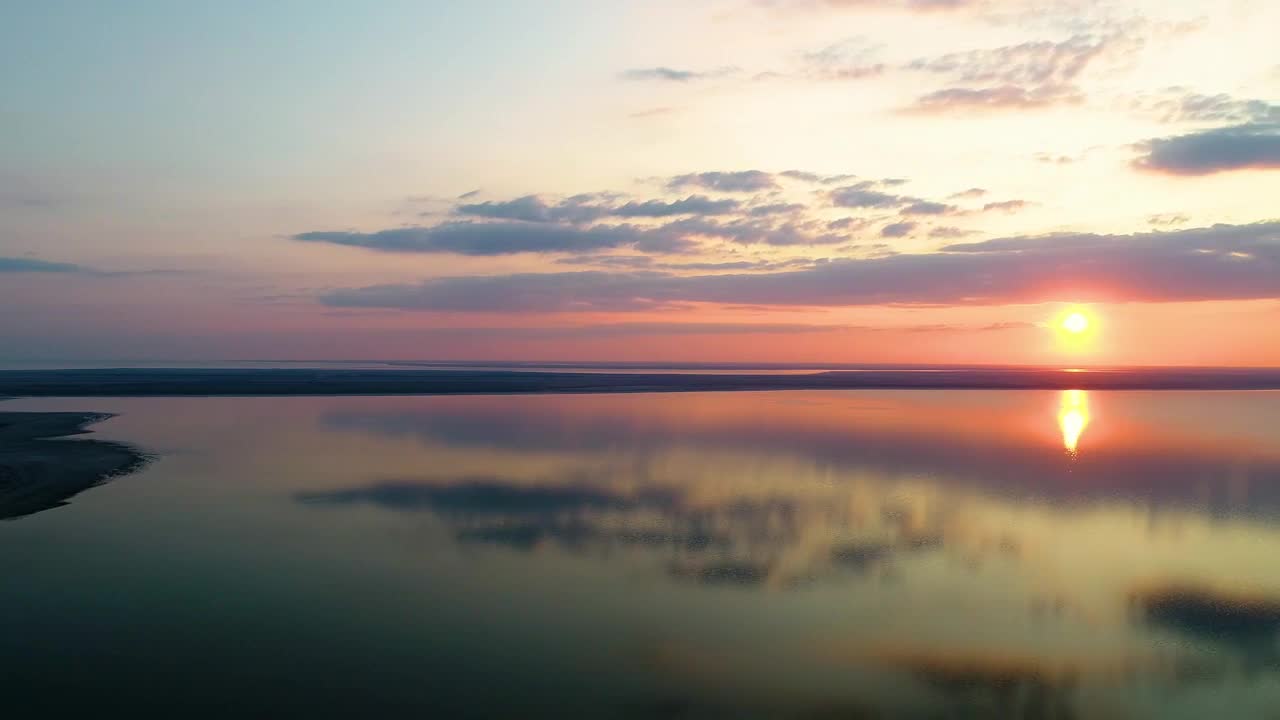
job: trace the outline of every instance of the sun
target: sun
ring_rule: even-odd
[[[1082,334],[1088,330],[1090,325],[1089,319],[1083,312],[1075,311],[1068,314],[1062,319],[1061,324],[1062,329],[1069,333],[1076,335]]]
[[[1072,305],[1061,309],[1045,326],[1053,331],[1056,336],[1059,350],[1074,353],[1091,352],[1097,349],[1100,340],[1099,333],[1101,327],[1092,307],[1081,305]]]

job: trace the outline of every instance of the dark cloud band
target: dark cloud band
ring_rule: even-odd
[[[1204,175],[1228,171],[1254,169],[1259,170],[1280,169],[1280,123],[1258,123],[1211,129],[1178,136],[1150,140],[1140,146],[1143,153],[1134,163],[1142,170],[1177,175]]]
[[[677,276],[664,272],[578,272],[442,278],[406,285],[382,285],[329,292],[320,298],[327,305],[453,311],[538,312],[647,310],[691,303],[746,304],[765,306],[846,306],[892,304],[1009,304],[1061,300],[1150,302],[1280,298],[1280,220],[1249,225],[1224,225],[1172,232],[1151,232],[1128,235],[1063,234],[1007,238],[948,246],[941,252],[831,261],[808,268],[775,273]]]
[[[68,263],[52,262],[29,258],[0,257],[0,273],[68,273],[85,272],[86,269],[78,265]]]

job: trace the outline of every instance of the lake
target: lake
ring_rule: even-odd
[[[9,715],[328,716],[689,718],[1276,718],[1280,691],[1280,392],[854,391],[402,397],[50,398],[0,402],[0,410],[115,412],[88,437],[126,442],[156,456],[144,469],[72,497],[67,505],[0,524],[0,678]]]

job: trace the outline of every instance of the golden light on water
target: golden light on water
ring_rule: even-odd
[[[1087,391],[1073,389],[1062,391],[1060,399],[1060,408],[1058,416],[1059,425],[1062,435],[1063,445],[1067,452],[1073,456],[1077,455],[1080,440],[1090,421]]]

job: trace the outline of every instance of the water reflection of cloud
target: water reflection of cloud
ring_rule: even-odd
[[[1033,720],[1094,717],[1083,709],[1096,701],[1098,689],[1149,686],[1154,682],[1170,690],[1190,689],[1208,681],[1222,680],[1224,668],[1219,658],[1176,650],[1122,650],[1083,652],[1063,649],[1051,654],[996,647],[933,648],[908,639],[901,643],[868,648],[854,648],[834,654],[835,659],[853,665],[895,669],[916,679],[924,688],[944,699],[951,717],[1011,718]]]
[[[299,499],[305,502],[335,505],[365,503],[389,509],[407,511],[428,509],[459,514],[483,514],[504,513],[518,515],[533,515],[596,509],[625,509],[647,504],[670,505],[673,499],[650,491],[636,497],[629,497],[581,484],[530,486],[515,485],[497,478],[466,478],[443,485],[391,481],[353,489],[300,495]]]
[[[876,659],[879,663],[909,673],[939,693],[948,697],[953,707],[976,716],[1038,720],[1077,717],[1074,695],[1078,681],[1078,670],[1069,666],[1055,666],[1035,658],[974,653],[948,654],[935,651],[910,651],[899,649],[894,651],[882,651]]]
[[[893,406],[878,400],[871,412],[775,404],[738,413],[680,413],[660,411],[643,402],[575,405],[573,399],[505,404],[399,406],[384,410],[370,408],[330,413],[322,420],[328,428],[395,438],[414,438],[431,445],[515,453],[582,453],[647,455],[679,448],[709,451],[801,456],[842,471],[931,477],[935,482],[973,484],[1004,495],[1088,501],[1120,498],[1173,507],[1210,506],[1218,513],[1254,515],[1280,512],[1280,452],[1262,446],[1251,451],[1154,433],[1089,446],[1089,452],[1065,457],[1061,448],[1075,444],[1090,423],[1087,399],[1081,397],[1063,408],[1059,421],[1070,420],[1054,447],[1037,431],[1047,422],[1040,405],[1025,414],[986,409],[979,404],[936,414],[929,404]]]
[[[1234,651],[1250,666],[1261,665],[1280,668],[1280,649],[1276,646],[1280,637],[1280,597],[1254,592],[1224,590],[1197,583],[1168,582],[1146,586],[1133,592],[1130,599],[1143,619],[1154,627],[1178,633],[1190,638]]]
[[[823,576],[857,576],[887,566],[906,555],[945,549],[944,518],[887,499],[878,506],[858,508],[850,498],[833,501],[833,496],[727,497],[717,501],[697,498],[674,488],[652,487],[620,491],[569,478],[538,484],[488,477],[430,481],[387,481],[353,488],[298,494],[299,502],[320,506],[368,505],[398,512],[428,512],[445,522],[456,542],[465,545],[490,545],[525,551],[548,545],[602,556],[622,547],[648,551],[661,561],[670,577],[708,584],[787,587]]]
[[[823,597],[853,618],[845,629],[851,677],[909,677],[914,688],[895,693],[890,708],[910,694],[939,699],[937,707],[983,717],[1089,717],[1099,695],[1140,687],[1157,694],[1247,687],[1252,674],[1275,666],[1245,640],[1256,633],[1213,633],[1222,603],[1177,592],[1131,596],[1136,574],[1186,576],[1198,582],[1267,574],[1280,532],[1265,520],[1280,507],[1279,452],[1259,445],[1222,446],[1174,432],[1129,438],[1115,429],[1129,408],[1114,397],[1102,397],[1078,458],[1068,457],[1054,416],[1062,397],[1046,392],[1020,408],[1006,396],[975,394],[955,414],[914,415],[879,400],[873,411],[835,412],[822,403],[747,403],[738,398],[679,398],[659,404],[637,398],[401,403],[383,409],[350,405],[325,417],[325,428],[442,463],[491,468],[492,475],[372,484],[305,496],[311,503],[362,504],[428,513],[459,546],[494,548],[480,560],[519,557],[536,569],[572,558],[596,562],[593,572],[640,571],[676,581],[674,593],[727,597],[730,604],[764,595],[746,590],[789,590],[768,601],[811,608]],[[821,666],[826,637],[802,650],[778,647],[778,667],[756,664],[713,646],[690,649],[688,655],[724,658],[725,687],[741,687],[791,662]],[[705,694],[675,694],[666,708],[707,709]],[[1009,428],[1006,412],[1039,434]],[[1161,403],[1138,408],[1158,420]]]

